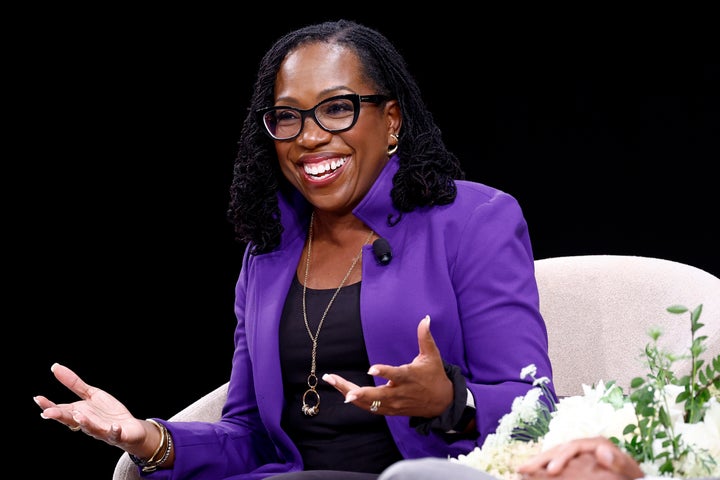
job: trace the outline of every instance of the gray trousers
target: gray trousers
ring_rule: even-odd
[[[497,480],[496,478],[475,468],[440,458],[423,458],[421,459],[414,459],[402,460],[392,465],[379,475],[378,480],[446,480],[450,479],[455,480]]]

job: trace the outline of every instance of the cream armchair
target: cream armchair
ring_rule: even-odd
[[[672,315],[665,309],[674,304],[681,304],[691,309],[702,303],[703,309],[700,321],[705,324],[701,334],[708,336],[707,346],[710,352],[720,352],[720,279],[693,266],[657,258],[615,255],[586,255],[548,258],[534,261],[540,296],[540,308],[547,324],[550,356],[553,365],[555,389],[559,396],[582,395],[582,384],[590,385],[600,380],[615,380],[627,392],[631,378],[647,373],[640,356],[644,347],[650,340],[647,332],[652,326],[663,330],[660,343],[677,352],[684,352],[690,345],[690,321],[688,315]],[[178,421],[198,420],[205,421],[218,421],[227,393],[226,383],[199,399],[171,418]],[[116,465],[113,480],[140,480],[138,469],[124,453]]]
[[[224,383],[212,391],[203,396],[170,418],[169,420],[176,421],[206,421],[210,422],[219,420],[221,418],[222,408],[225,402],[227,395],[228,384]],[[131,460],[128,454],[124,452],[116,465],[113,476],[113,480],[137,480],[141,479],[138,468]]]
[[[550,357],[553,367],[553,380],[557,395],[565,396],[582,394],[582,384],[613,380],[627,392],[632,378],[645,375],[647,371],[641,357],[644,347],[651,341],[647,331],[655,326],[663,332],[658,343],[675,353],[686,353],[691,344],[691,335],[689,314],[677,315],[667,312],[666,308],[677,303],[692,309],[703,303],[700,321],[705,324],[700,334],[708,336],[707,344],[709,352],[720,352],[720,279],[701,269],[685,264],[657,258],[610,255],[586,255],[540,259],[535,262],[540,298],[540,308],[547,325]],[[677,362],[676,370],[687,368],[688,362]]]

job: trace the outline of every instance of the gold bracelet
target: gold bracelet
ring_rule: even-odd
[[[173,446],[172,439],[169,433],[166,428],[167,445],[163,455],[154,465],[150,465],[145,467],[143,471],[147,472],[151,472],[155,471],[157,467],[163,465],[170,455],[172,451]]]
[[[161,434],[161,439],[157,448],[148,460],[143,460],[131,454],[129,455],[132,461],[141,468],[143,472],[153,472],[168,459],[172,450],[172,440],[167,428],[163,425],[151,419],[147,419],[147,421],[157,426]],[[159,454],[161,458],[157,458]]]
[[[161,438],[159,444],[157,448],[151,456],[145,463],[152,464],[157,461],[157,457],[160,452],[163,451],[163,447],[168,448],[166,447],[167,439],[167,429],[161,424],[151,419],[147,419],[148,422],[153,424],[159,429],[161,434]]]

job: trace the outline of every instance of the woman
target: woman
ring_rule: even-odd
[[[59,405],[42,396],[35,397],[45,416],[124,449],[151,478],[230,479],[292,478],[375,479],[383,469],[403,458],[456,456],[470,451],[494,430],[515,397],[523,395],[533,386],[518,375],[527,364],[536,364],[538,375],[551,377],[545,326],[539,311],[532,250],[526,223],[516,199],[490,186],[465,181],[458,160],[446,147],[401,56],[382,34],[353,22],[341,21],[308,26],[283,36],[272,46],[261,62],[235,165],[229,214],[239,242],[248,243],[236,289],[235,311],[238,320],[227,403],[219,423],[173,423],[158,419],[139,420],[108,393],[86,384],[72,371],[58,364],[52,368],[58,380],[80,396],[81,401]]]

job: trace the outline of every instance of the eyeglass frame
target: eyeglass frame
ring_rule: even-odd
[[[373,103],[378,105],[385,101],[389,100],[388,96],[380,94],[363,95],[352,93],[333,96],[323,100],[314,106],[308,109],[300,109],[295,107],[285,106],[274,106],[262,108],[255,111],[256,118],[262,127],[263,131],[274,140],[282,141],[295,139],[302,133],[306,119],[309,115],[319,127],[323,130],[330,133],[340,133],[349,130],[356,124],[359,117],[361,104],[362,102]],[[329,102],[344,99],[352,100],[353,108],[353,119],[349,126],[339,129],[330,129],[324,126],[318,119],[315,113],[319,106]],[[296,111],[300,116],[300,127],[298,131],[295,135],[284,138],[279,138],[272,134],[264,119],[265,115],[269,112],[280,109]]]

